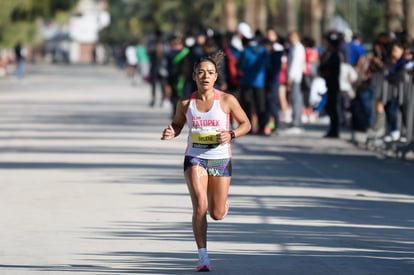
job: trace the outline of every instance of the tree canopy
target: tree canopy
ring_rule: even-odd
[[[265,9],[268,17],[265,23],[269,26],[276,25],[287,30],[287,26],[279,25],[275,19],[286,16],[284,11],[279,11],[283,3],[294,3],[287,0],[205,0],[192,1],[190,5],[187,0],[106,0],[111,18],[111,25],[101,31],[100,38],[107,43],[121,43],[136,39],[156,30],[160,30],[164,32],[181,31],[198,31],[210,27],[214,29],[223,31],[225,20],[224,5],[230,2],[234,5],[236,21],[243,21],[258,17],[253,15]],[[35,44],[37,40],[38,18],[56,21],[62,25],[66,22],[79,0],[0,0],[0,46],[5,47],[13,45],[18,41]],[[336,14],[340,15],[350,24],[353,29],[358,31],[366,41],[371,41],[374,36],[381,31],[385,30],[387,17],[384,4],[391,0],[338,0],[324,1],[320,3],[336,3]],[[299,10],[306,0],[295,0],[296,6]],[[297,23],[302,22],[296,10],[296,18]]]
[[[115,42],[126,41],[137,38],[142,35],[157,30],[168,32],[179,29],[182,30],[188,29],[199,30],[207,26],[217,26],[221,12],[222,1],[193,1],[190,6],[188,1],[167,1],[159,0],[145,1],[123,0],[108,0],[109,11],[111,15],[111,25],[103,31],[101,38],[108,42]]]
[[[63,21],[66,20],[68,11],[75,5],[77,1],[69,0],[44,0],[40,1],[36,0],[2,0],[0,3],[0,46],[9,46],[13,45],[18,41],[32,43],[36,41],[37,35],[37,20],[41,18],[59,21]]]

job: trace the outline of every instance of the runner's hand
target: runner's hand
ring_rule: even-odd
[[[171,139],[175,137],[175,131],[173,127],[171,126],[173,125],[168,125],[167,128],[165,128],[162,135],[161,140],[167,140]]]
[[[220,144],[222,144],[229,143],[231,140],[231,136],[230,132],[222,129],[218,129],[220,130],[217,130],[217,136],[216,134],[217,140]]]

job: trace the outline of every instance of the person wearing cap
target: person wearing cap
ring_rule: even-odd
[[[237,25],[237,26],[235,34],[232,39],[231,41],[231,45],[236,51],[237,49],[238,54],[236,54],[236,56],[237,60],[243,50],[243,45],[242,41],[243,37],[248,38],[250,38],[249,39],[253,37],[253,35],[252,31],[250,27],[247,23],[243,22],[242,22]]]
[[[266,77],[266,68],[268,60],[268,54],[266,48],[258,43],[254,38],[252,31],[244,33],[243,42],[244,49],[238,61],[237,67],[241,72],[241,90],[240,97],[241,105],[252,123],[253,114],[252,105],[254,104],[256,115],[257,115],[258,125],[253,125],[252,130],[252,134],[270,135],[272,131],[267,127],[268,119],[265,85]]]
[[[339,81],[340,75],[340,67],[341,61],[339,49],[340,44],[341,40],[341,34],[334,31],[332,31],[327,33],[324,37],[325,50],[320,59],[319,72],[320,76],[324,78],[326,83],[327,89],[327,97],[326,110],[328,115],[330,119],[330,124],[329,129],[327,133],[324,137],[329,138],[339,138],[339,103],[340,85]]]

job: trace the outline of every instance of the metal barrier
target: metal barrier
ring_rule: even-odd
[[[400,109],[401,117],[401,125],[400,129],[403,138],[396,142],[395,150],[397,157],[405,158],[407,153],[414,150],[414,94],[413,75],[408,75],[403,83],[401,83],[400,92],[400,99],[399,103],[401,107]]]
[[[386,155],[391,155],[396,157],[405,159],[407,154],[410,152],[414,152],[414,86],[413,81],[414,81],[412,72],[404,72],[396,83],[389,82],[384,76],[384,73],[374,73],[371,80],[371,85],[375,87],[376,92],[373,98],[373,110],[375,110],[377,101],[381,100],[384,105],[393,98],[398,98],[398,129],[402,136],[397,140],[387,140],[384,136],[388,131],[380,131],[375,134],[365,134],[361,139],[361,135],[358,139],[353,141],[357,143],[363,143],[367,149],[378,151]],[[381,126],[386,130],[386,125]]]

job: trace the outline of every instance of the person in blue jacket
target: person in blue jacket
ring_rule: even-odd
[[[244,47],[237,64],[238,69],[241,71],[241,90],[240,97],[241,105],[251,122],[252,124],[252,104],[254,104],[255,110],[257,117],[258,125],[253,125],[252,132],[254,134],[270,135],[269,131],[265,131],[268,120],[268,116],[266,104],[266,93],[265,89],[266,67],[268,58],[268,54],[266,48],[259,44],[252,34],[246,33],[242,39]]]

